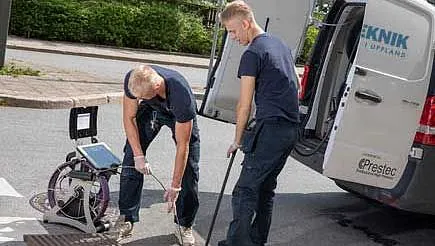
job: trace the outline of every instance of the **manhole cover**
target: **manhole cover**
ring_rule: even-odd
[[[29,202],[32,207],[40,212],[44,213],[50,210],[51,209],[47,196],[47,192],[43,192],[45,193],[40,193],[33,196],[29,201]]]

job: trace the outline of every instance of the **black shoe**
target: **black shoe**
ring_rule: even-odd
[[[227,240],[222,240],[218,242],[218,246],[229,246],[226,241]]]

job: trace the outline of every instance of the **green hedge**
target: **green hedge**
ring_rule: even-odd
[[[319,31],[316,27],[312,26],[309,26],[306,32],[306,35],[303,48],[300,55],[297,60],[297,63],[302,64],[304,64],[307,60],[311,54],[311,51],[317,38],[317,37]]]
[[[93,1],[81,0],[13,0],[10,27],[10,34],[31,38],[77,42],[91,43],[124,47],[152,49],[193,53],[209,55],[211,45],[211,31],[202,25],[202,19],[195,15],[184,12],[175,4],[168,3],[144,2],[131,3],[118,1],[105,1],[97,0]]]
[[[212,43],[212,30],[204,26],[204,14],[211,8],[215,8],[214,4],[204,4],[205,0],[73,0],[13,0],[11,18],[9,30],[10,34],[29,38],[88,43],[126,47],[182,52],[209,55]],[[307,31],[307,35],[302,52],[298,60],[302,64],[307,58],[314,43],[318,31],[311,26]]]

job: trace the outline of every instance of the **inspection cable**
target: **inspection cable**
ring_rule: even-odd
[[[135,167],[131,166],[118,166],[116,167],[110,168],[102,170],[95,170],[95,174],[96,172],[97,174],[106,172],[110,171],[114,171],[118,174],[122,174],[118,171],[119,168],[124,169],[135,169],[136,171]],[[180,225],[178,216],[177,212],[177,208],[175,203],[174,201],[173,207],[173,211],[174,215],[178,228],[178,232],[180,236],[181,244],[182,245],[184,245],[181,229],[181,225]],[[150,170],[149,174],[161,187],[165,193],[167,190],[166,188],[157,176],[155,176]]]

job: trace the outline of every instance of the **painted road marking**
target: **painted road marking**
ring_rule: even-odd
[[[34,218],[30,218],[16,217],[15,217],[0,217],[0,225],[3,224],[15,223],[16,222],[20,223],[24,223],[24,221],[34,221],[38,219]]]
[[[11,223],[22,224],[20,223],[25,223],[25,221],[37,221],[37,219],[36,218],[32,218],[14,217],[0,217],[0,225],[6,225]],[[2,235],[5,233],[10,233],[15,231],[14,229],[8,226],[5,227],[1,228],[0,229],[0,244],[1,242],[5,242],[18,241],[18,239],[17,238],[7,237]]]
[[[15,231],[10,227],[6,227],[4,228],[0,228],[0,242],[6,242],[13,241],[17,240],[15,238],[5,237],[2,236],[3,233],[11,232]]]
[[[13,232],[14,230],[10,227],[4,227],[6,228],[1,228],[0,231],[0,233]]]
[[[37,218],[21,217],[0,217],[0,245],[4,242],[18,241],[18,239],[14,237],[14,235],[17,229],[14,229],[15,225],[19,227],[19,224],[23,224],[27,221],[37,221]],[[5,178],[0,178],[0,197],[6,196],[7,197],[12,197],[23,198],[23,196],[19,193],[7,182]]]
[[[7,242],[14,241],[17,239],[13,238],[5,237],[0,236],[0,242]]]
[[[22,198],[23,196],[16,191],[4,178],[0,178],[0,196],[9,196]]]

